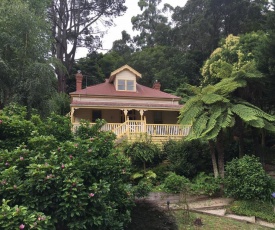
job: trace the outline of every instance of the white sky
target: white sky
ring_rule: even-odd
[[[122,38],[121,33],[124,29],[129,35],[134,35],[134,31],[132,29],[132,25],[131,20],[132,16],[135,16],[142,13],[139,8],[137,2],[138,4],[138,0],[126,0],[125,6],[126,5],[127,6],[127,10],[124,15],[114,19],[114,26],[110,27],[106,32],[102,40],[103,50],[100,52],[105,52],[111,49],[112,47],[113,42]],[[167,3],[174,7],[179,6],[184,6],[187,1],[188,0],[162,0],[162,4]],[[84,48],[78,48],[78,50],[76,54],[76,59],[83,57],[86,57],[88,51]]]

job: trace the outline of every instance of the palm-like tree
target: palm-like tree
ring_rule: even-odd
[[[257,106],[251,103],[243,96],[245,91],[249,91],[252,82],[262,81],[262,76],[256,68],[254,60],[240,60],[243,56],[236,47],[238,40],[234,36],[234,41],[231,45],[235,50],[236,57],[235,62],[231,63],[223,60],[221,53],[225,51],[221,49],[214,51],[209,60],[203,68],[205,76],[214,76],[217,78],[207,79],[208,82],[218,82],[213,84],[209,84],[204,87],[198,87],[190,86],[189,90],[192,91],[193,96],[188,100],[181,111],[179,122],[184,125],[187,124],[192,124],[192,132],[188,139],[203,139],[209,141],[212,159],[214,173],[215,177],[219,176],[224,177],[224,134],[229,130],[236,128],[243,130],[244,125],[253,127],[259,129],[264,129],[275,132],[275,127],[274,125],[275,117],[265,112]],[[218,153],[218,161],[216,160],[215,147]],[[241,149],[240,156],[244,155]]]

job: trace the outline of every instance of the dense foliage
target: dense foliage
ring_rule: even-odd
[[[52,65],[52,61],[49,56],[50,44],[51,39],[48,32],[49,27],[46,21],[46,15],[42,12],[38,13],[31,9],[27,1],[15,0],[8,1],[4,0],[0,2],[0,12],[1,16],[0,25],[1,29],[0,34],[0,108],[12,101],[16,101],[28,107],[28,109],[34,108],[38,109],[41,114],[47,113],[49,109],[48,105],[48,101],[55,90],[56,81]]]
[[[164,189],[166,192],[175,193],[185,192],[187,189],[190,182],[186,177],[178,175],[174,173],[170,173],[166,178],[163,185]]]
[[[225,138],[228,134],[236,136],[239,146],[239,155],[243,157],[244,151],[244,142],[246,126],[256,129],[263,129],[275,133],[275,128],[274,123],[275,117],[261,109],[258,97],[261,91],[261,86],[265,79],[256,66],[255,56],[257,52],[256,48],[264,37],[259,34],[251,34],[240,37],[229,35],[221,46],[214,51],[204,65],[202,69],[202,73],[204,80],[201,87],[190,87],[190,91],[194,94],[188,99],[181,111],[179,119],[181,124],[185,125],[192,123],[192,135],[189,135],[188,139],[199,139],[208,140],[211,145],[213,168],[215,176],[224,176],[224,159],[226,144],[229,138]],[[215,150],[218,154],[218,170],[216,166]]]
[[[181,141],[175,141],[171,140],[163,144],[163,153],[167,158],[169,162],[168,168],[172,171],[179,175],[182,175],[186,177],[191,178],[195,177],[200,171],[211,172],[211,160],[207,143],[202,142],[197,140],[188,142],[183,140]]]
[[[73,137],[70,130],[70,124],[67,117],[53,116],[46,121],[45,127],[36,115],[35,124],[16,114],[24,114],[25,108],[17,107],[9,117],[1,117],[0,133],[5,132],[5,141],[1,135],[2,143],[9,143],[8,148],[1,144],[0,153],[0,179],[1,183],[0,190],[0,198],[10,202],[2,201],[2,211],[6,209],[21,210],[20,212],[9,213],[13,218],[8,227],[6,220],[0,221],[0,227],[7,229],[17,229],[22,223],[28,230],[31,226],[38,225],[33,229],[69,229],[123,229],[124,225],[130,221],[130,210],[132,206],[132,189],[129,183],[130,165],[130,160],[114,150],[114,141],[115,137],[113,133],[97,131],[85,138]],[[15,124],[29,124],[19,126],[20,129],[5,124],[8,119],[12,119]],[[22,133],[16,133],[19,142],[13,142],[14,130],[22,129]],[[37,221],[45,222],[45,225],[37,224]],[[51,134],[54,128],[61,127]],[[27,214],[31,217],[26,218]]]
[[[226,172],[224,182],[224,191],[227,196],[242,200],[258,200],[271,201],[271,195],[275,190],[273,178],[272,180],[269,175],[267,175],[263,168],[261,163],[260,163],[258,158],[251,156],[246,155],[239,159],[236,158],[226,164]]]

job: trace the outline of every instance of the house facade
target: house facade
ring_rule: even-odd
[[[180,97],[160,91],[160,82],[155,82],[152,88],[138,84],[138,80],[142,77],[140,73],[127,65],[125,65],[111,73],[109,79],[106,79],[104,83],[87,87],[82,89],[82,83],[83,77],[80,72],[76,74],[76,91],[70,93],[71,101],[71,120],[74,131],[78,127],[82,119],[89,121],[93,125],[97,119],[104,119],[107,123],[102,128],[102,130],[111,130],[117,135],[117,139],[126,139],[130,141],[140,140],[141,137],[149,137],[154,142],[162,142],[171,139],[180,139],[187,135],[190,130],[190,126],[182,126],[177,123],[180,109],[183,106],[179,104]]]

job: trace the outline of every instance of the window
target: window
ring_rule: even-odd
[[[117,88],[118,90],[125,91],[134,91],[134,80],[125,80],[119,79],[117,85],[118,83]]]
[[[132,80],[128,80],[126,81],[127,83],[127,90],[132,91],[134,90],[134,81]]]
[[[102,119],[102,115],[101,110],[93,110],[92,113],[92,122],[94,122],[98,119]]]

